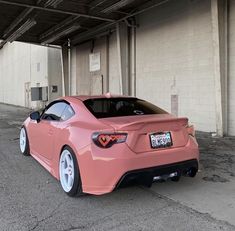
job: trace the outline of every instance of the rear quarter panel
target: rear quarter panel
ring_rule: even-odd
[[[84,154],[84,150],[91,144],[92,140],[91,138],[93,133],[99,131],[108,131],[112,132],[113,130],[112,126],[105,125],[98,120],[87,110],[82,102],[78,102],[74,103],[70,103],[75,112],[75,115],[67,121],[61,122],[58,124],[58,128],[55,137],[55,141],[53,157],[53,170],[54,168],[53,175],[59,180],[59,161],[60,155],[64,147],[67,146],[71,147],[75,154],[77,158],[79,165],[80,172],[84,172],[87,167],[88,163],[80,156]],[[85,152],[88,154],[90,153]]]

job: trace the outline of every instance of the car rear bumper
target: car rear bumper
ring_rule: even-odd
[[[132,179],[147,181],[152,181],[153,176],[168,174],[178,171],[180,174],[184,175],[185,171],[190,168],[194,168],[198,171],[199,152],[197,143],[194,138],[190,138],[186,146],[177,148],[172,148],[161,150],[154,150],[151,152],[139,154],[134,153],[126,144],[118,144],[109,149],[103,149],[99,148],[94,144],[78,152],[79,153],[78,158],[79,166],[82,182],[83,191],[86,193],[98,195],[108,193],[121,186]]]
[[[130,184],[131,182],[136,183],[143,184],[150,187],[153,181],[154,177],[159,176],[169,175],[172,173],[177,173],[177,176],[181,176],[181,175],[194,177],[198,170],[198,161],[195,159],[192,160],[189,160],[181,162],[170,164],[159,166],[148,168],[136,170],[129,171],[124,174],[119,181],[116,186],[116,188],[123,187]]]

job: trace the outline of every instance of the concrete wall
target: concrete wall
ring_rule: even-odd
[[[77,78],[76,85],[76,90],[77,94],[93,94],[91,95],[98,94],[102,94],[102,90],[105,93],[107,88],[108,90],[107,81],[108,72],[107,63],[107,46],[106,37],[104,37],[100,39],[96,39],[93,43],[91,42],[86,43],[76,47],[76,51],[77,55],[76,60],[77,65],[76,74]],[[89,68],[89,54],[91,54],[92,53],[100,53],[100,58],[101,66],[99,71],[90,72]]]
[[[150,101],[179,116],[187,116],[197,129],[203,131],[212,132],[216,131],[216,97],[215,83],[216,79],[214,70],[215,66],[212,26],[211,4],[211,0],[172,0],[137,17],[138,28],[136,30],[136,58],[132,57],[134,53],[133,44],[133,33],[130,39],[130,56],[131,64],[129,77],[132,84],[131,89],[132,94],[136,91],[136,96]],[[235,11],[234,2],[230,0],[229,25],[229,86],[229,134],[235,134],[235,121],[233,116],[235,112],[235,94],[233,90],[235,83],[235,72],[233,67],[235,58],[234,45],[235,41],[234,36],[235,32],[234,25]],[[109,37],[108,44],[105,39],[99,39],[99,46],[95,45],[99,51],[100,49],[108,46],[107,52],[108,56],[108,89],[111,93],[120,94],[119,64],[117,45],[117,37],[114,31]],[[88,56],[91,51],[91,43],[86,43],[76,48],[76,58],[77,66],[76,70],[77,88],[76,94],[92,94],[92,90],[91,74],[89,73]],[[132,73],[134,70],[133,61],[136,61],[136,73]],[[136,90],[134,84],[133,76],[136,76]]]
[[[10,44],[6,44],[0,53],[0,102],[26,107],[30,107],[34,108],[39,105],[35,102],[31,102],[31,96],[30,87],[48,86],[48,77],[47,62],[48,58],[47,53],[47,48],[37,46],[24,43],[15,42]]]
[[[0,55],[0,102],[18,105],[23,106],[25,105],[25,83],[30,81],[30,61],[31,59],[29,54],[31,54],[31,46],[27,44],[17,43],[8,44],[1,50]]]
[[[198,130],[214,132],[216,130],[214,86],[213,61],[212,38],[211,18],[210,9],[210,0],[201,0],[195,1],[182,0],[178,1],[172,1],[159,7],[145,13],[136,18],[139,25],[136,32],[136,93],[137,97],[143,98],[152,102],[180,116],[186,116],[190,118],[191,123],[195,124]],[[94,51],[101,51],[102,72],[90,74],[89,69],[89,54],[92,48],[92,42],[81,45],[76,48],[76,58],[77,66],[76,70],[77,82],[77,94],[92,94],[94,86],[92,80],[93,75],[105,73],[105,48],[108,43],[108,88],[111,93],[120,94],[120,88],[116,32],[109,36],[109,43],[104,38],[95,41],[94,46]]]
[[[49,101],[51,101],[58,98],[62,96],[62,78],[61,59],[61,49],[47,48],[48,55],[47,66],[48,64],[47,70],[48,68],[48,77],[49,97]],[[52,92],[52,86],[57,86],[57,92]]]
[[[30,52],[24,54],[30,56],[30,68],[29,66],[30,72],[31,87],[42,86],[48,86],[48,48],[39,46],[31,45],[30,46]]]
[[[228,93],[228,133],[231,135],[235,135],[235,1],[231,0],[229,2],[229,13],[228,22],[229,28],[228,32],[229,36],[228,43],[228,51],[229,49],[228,56],[228,82],[229,86]]]
[[[62,83],[61,71],[60,50],[39,46],[27,44],[26,43],[12,42],[14,43],[6,44],[0,52],[0,102],[21,106],[25,107],[34,108],[42,106],[43,104],[39,102],[31,102],[31,94],[30,87],[44,87],[49,86],[49,90],[51,85],[58,85],[58,93],[52,93],[49,91],[49,100],[52,100],[62,95],[61,89]]]
[[[137,30],[137,52],[137,59],[136,63],[137,71],[137,96],[148,100],[160,106],[169,111],[174,110],[173,112],[181,116],[185,116],[189,117],[191,122],[196,125],[197,129],[203,131],[216,131],[215,118],[214,82],[212,58],[213,58],[211,27],[210,0],[196,1],[181,0],[179,1],[171,1],[167,4],[146,13],[138,17],[138,23],[140,26]]]
[[[79,94],[77,92],[77,57],[76,59],[77,55],[76,56],[77,52],[76,47],[75,46],[71,51],[71,95],[75,95]]]
[[[91,83],[89,69],[89,61],[90,45],[91,47],[90,43],[87,43],[76,47],[77,56],[76,60],[77,64],[77,72],[76,70],[77,76],[77,92],[79,95],[86,94],[91,94],[91,86],[90,88]]]
[[[103,93],[110,92],[113,94],[120,94],[119,62],[118,58],[117,45],[117,36],[114,31],[109,37],[110,38],[105,37],[95,40],[94,43],[90,42],[77,46],[72,49],[72,88],[74,88],[72,94],[76,93],[77,94],[101,94],[100,76],[103,76]],[[91,72],[89,70],[89,54],[92,53],[92,47],[94,53],[100,52],[101,56],[101,71]],[[76,83],[76,91],[73,85]],[[76,56],[73,55],[76,53]],[[75,64],[76,62],[76,68]]]
[[[119,72],[118,67],[119,69],[118,62],[117,44],[117,40],[116,33],[114,33],[110,36],[109,41],[109,91],[114,94],[120,94],[120,87]]]

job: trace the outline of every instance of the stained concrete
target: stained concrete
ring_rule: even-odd
[[[79,198],[70,198],[62,191],[59,182],[55,179],[31,157],[25,157],[20,154],[18,141],[20,125],[29,112],[29,110],[0,104],[0,212],[0,230],[15,230],[19,231],[28,230],[99,230],[192,230],[235,230],[235,210],[234,204],[235,198],[234,157],[234,138],[211,138],[210,134],[200,133],[198,137],[201,154],[201,170],[196,178],[182,178],[180,182],[155,183],[150,189],[140,186],[135,186],[118,190],[112,193],[102,196],[86,196]]]

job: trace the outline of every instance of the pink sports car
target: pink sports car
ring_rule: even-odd
[[[178,181],[181,175],[194,177],[198,171],[199,151],[193,127],[188,125],[188,118],[177,118],[149,102],[134,97],[114,96],[107,94],[100,96],[82,96],[64,97],[54,101],[45,108],[42,113],[36,112],[31,113],[22,126],[20,133],[20,149],[23,154],[32,156],[52,174],[55,178],[59,180],[64,191],[70,196],[81,195],[85,193],[100,195],[110,192],[117,188],[133,183],[142,184],[150,187],[154,181],[160,181],[168,179]]]

